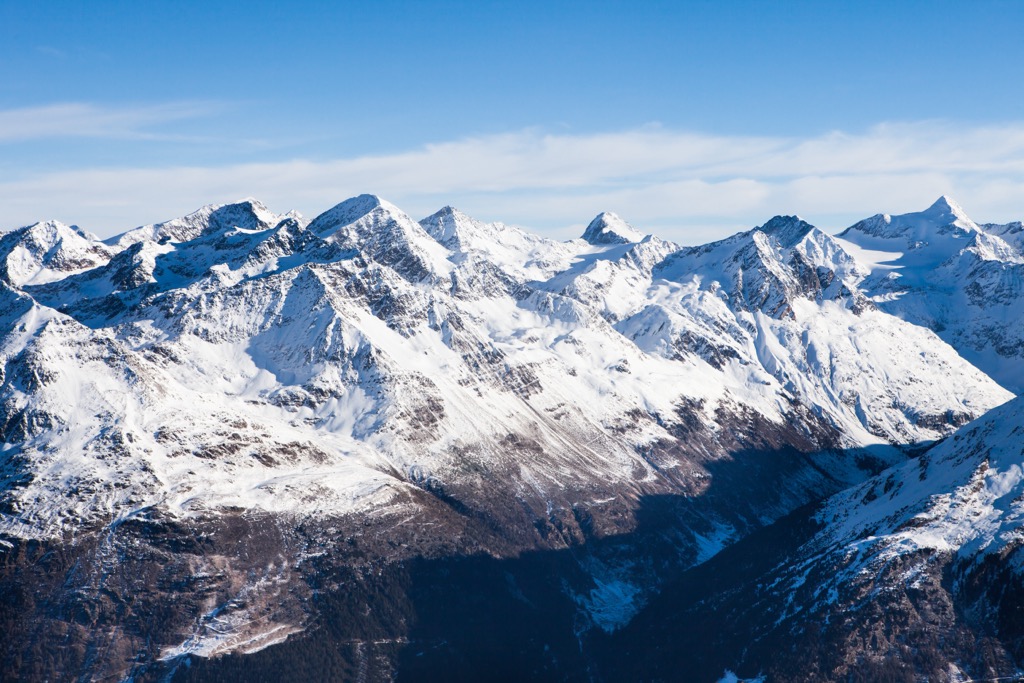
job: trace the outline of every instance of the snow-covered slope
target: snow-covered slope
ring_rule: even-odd
[[[109,241],[123,249],[92,269],[37,284],[19,278],[6,289],[3,342],[6,463],[26,485],[5,491],[16,514],[4,517],[6,528],[50,534],[64,525],[115,517],[158,504],[180,515],[195,507],[237,506],[276,510],[312,507],[335,513],[402,500],[402,490],[426,485],[464,493],[497,487],[534,505],[571,505],[587,490],[631,496],[640,491],[703,490],[700,459],[727,455],[719,433],[748,413],[780,429],[827,430],[817,448],[930,441],[1010,397],[930,333],[876,310],[847,285],[864,274],[837,242],[796,218],[776,218],[760,228],[705,247],[686,249],[636,232],[611,214],[602,214],[587,228],[588,239],[557,244],[499,224],[485,225],[448,208],[418,224],[386,201],[366,194],[343,202],[306,225],[290,217],[270,226],[273,215],[255,201],[211,208]],[[706,442],[693,454],[655,463],[649,454],[678,442],[680,424],[696,420]],[[859,471],[853,461],[832,464],[839,481],[854,481]],[[324,492],[312,498],[303,482],[315,482]]]
[[[728,374],[739,373],[747,390],[769,386],[809,406],[864,444],[873,436],[903,444],[935,438],[946,429],[978,414],[978,403],[989,400],[965,387],[960,378],[970,377],[970,384],[988,382],[981,373],[972,369],[934,335],[876,310],[854,286],[865,270],[831,237],[795,217],[778,217],[763,226],[716,243],[673,251],[651,238],[627,251],[605,282],[596,281],[597,266],[585,275],[592,280],[584,291],[582,275],[573,284],[574,292],[613,291],[614,303],[602,298],[603,314],[614,321],[617,329],[646,351],[670,358],[695,356]],[[964,402],[957,407],[947,400],[955,394]],[[1000,391],[1000,402],[1010,396]],[[926,377],[927,389],[918,382]]]
[[[645,501],[679,500],[638,547],[586,560],[597,593],[581,599],[579,623],[614,629],[657,589],[661,572],[702,562],[761,526],[868,477],[1012,397],[932,332],[887,312],[860,289],[875,273],[831,237],[796,217],[781,217],[717,243],[687,248],[637,231],[611,213],[597,216],[581,239],[557,243],[502,224],[481,223],[449,207],[419,222],[379,197],[361,194],[306,223],[294,215],[276,216],[254,200],[204,210],[102,242],[69,228],[47,223],[3,236],[4,274],[0,284],[0,528],[10,546],[74,535],[91,539],[98,577],[109,577],[121,528],[134,558],[163,557],[163,541],[183,528],[206,529],[217,540],[189,560],[209,572],[207,556],[226,557],[215,581],[225,597],[186,607],[151,645],[170,657],[229,649],[210,614],[239,626],[238,643],[303,629],[306,610],[258,612],[254,597],[317,562],[371,564],[448,553],[513,556],[527,549],[560,549],[637,530]],[[274,539],[241,560],[226,549],[250,520],[266,520]],[[179,567],[164,585],[176,586],[195,568]],[[58,601],[79,599],[55,583]],[[948,229],[960,236],[977,229],[965,223]]]
[[[826,639],[835,638],[830,648],[855,661],[866,639],[878,633],[870,650],[877,661],[893,659],[917,675],[963,680],[975,677],[1020,677],[1020,644],[1024,639],[1019,617],[1024,586],[1024,401],[1019,398],[984,415],[909,463],[894,468],[828,500],[816,515],[823,528],[801,547],[789,564],[779,566],[761,583],[777,596],[787,596],[776,623],[793,632],[815,631],[814,622],[837,620]],[[922,657],[904,646],[911,641]]]
[[[1019,680],[1024,629],[1020,619],[1024,589],[1024,399],[1017,398],[970,423],[920,455],[743,540],[671,586],[627,628],[607,657],[611,671],[631,670],[643,678],[669,677],[682,664],[709,677],[727,669],[781,681],[824,680]]]
[[[1020,223],[976,225],[953,200],[943,196],[924,212],[892,216],[879,214],[854,225],[839,234],[839,241],[871,266],[871,273],[859,284],[880,308],[911,322],[930,328],[966,358],[1013,392],[1024,391],[1024,272]]]
[[[1021,546],[1024,537],[1024,398],[1017,398],[983,416],[909,463],[885,473],[830,500],[819,515],[826,528],[814,542],[823,546],[838,544],[857,555],[843,576],[852,576],[881,565],[895,556],[915,554],[923,550],[948,553],[980,563],[984,556],[1004,554],[1006,549]]]

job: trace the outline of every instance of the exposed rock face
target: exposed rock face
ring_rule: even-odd
[[[624,626],[672,578],[792,511],[861,482],[1011,397],[930,331],[884,312],[860,288],[871,272],[834,239],[795,217],[776,217],[761,227],[703,247],[686,248],[637,232],[611,213],[597,217],[581,240],[553,242],[501,224],[484,224],[448,207],[418,223],[377,196],[363,195],[344,202],[311,221],[275,216],[255,200],[211,208],[102,242],[69,228],[15,231],[0,240],[9,267],[0,287],[0,493],[7,669],[19,678],[193,675],[221,666],[243,673],[252,661],[280,667],[309,655],[342,678],[433,671],[408,660],[420,642],[444,642],[447,626],[463,628],[475,618],[465,603],[459,625],[430,622],[424,606],[449,603],[460,587],[442,578],[470,566],[501,584],[504,596],[529,607],[520,617],[550,619],[551,639],[574,646]],[[559,650],[551,675],[576,675],[589,659]],[[65,656],[38,657],[59,637],[74,645]],[[257,660],[217,657],[252,652],[273,643]],[[180,669],[195,656],[216,658]]]

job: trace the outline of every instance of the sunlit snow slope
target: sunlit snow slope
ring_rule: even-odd
[[[857,223],[840,234],[839,241],[872,263],[869,273],[859,285],[880,308],[910,322],[930,328],[965,357],[1004,386],[1017,393],[1024,390],[1024,280],[1024,247],[1020,222],[1002,225],[974,223],[954,201],[944,196],[923,212],[892,216],[880,214]]]
[[[778,217],[751,231],[703,247],[685,248],[639,232],[611,213],[597,217],[580,240],[553,242],[505,225],[480,223],[448,207],[418,223],[390,203],[365,194],[344,202],[306,224],[298,215],[276,216],[255,200],[204,208],[186,217],[133,230],[105,242],[58,223],[43,223],[9,233],[0,240],[0,412],[6,531],[31,536],[116,519],[155,506],[173,515],[235,507],[312,515],[415,506],[409,493],[418,490],[465,500],[490,493],[540,509],[610,496],[626,502],[649,492],[700,492],[708,487],[706,463],[730,456],[730,444],[760,423],[799,434],[807,451],[830,450],[826,467],[838,481],[857,482],[862,464],[838,452],[869,446],[882,463],[899,460],[885,445],[932,441],[1011,397],[931,331],[889,314],[858,287],[878,277],[834,239],[795,217]],[[971,224],[955,234],[981,254],[983,233]]]

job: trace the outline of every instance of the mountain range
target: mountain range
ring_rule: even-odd
[[[53,220],[0,234],[0,622],[10,636],[0,648],[5,680],[280,680],[490,678],[715,680],[733,673],[784,680],[925,676],[934,681],[1017,674],[1022,663],[1017,547],[1023,415],[1014,394],[1024,388],[1024,238],[1020,224],[977,224],[946,196],[921,213],[871,216],[834,237],[791,215],[716,242],[690,248],[644,234],[610,212],[595,217],[580,239],[558,242],[446,208],[417,222],[386,200],[362,194],[308,221],[296,212],[277,216],[255,199],[213,207],[104,240]]]

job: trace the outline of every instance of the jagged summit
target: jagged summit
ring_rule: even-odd
[[[777,215],[764,224],[755,229],[774,238],[783,246],[792,246],[801,239],[814,230],[814,226],[804,221],[798,216]]]
[[[863,310],[865,303],[849,286],[862,274],[858,264],[833,238],[796,216],[776,216],[763,225],[702,246],[684,248],[666,258],[657,271],[669,278],[679,280],[696,277],[702,286],[727,292],[733,304],[748,310],[757,310],[776,318],[792,317],[801,300],[840,301],[855,311]]]
[[[1024,314],[1024,298],[1020,284],[1024,279],[1024,254],[1016,225],[976,224],[954,200],[944,195],[923,211],[891,216],[882,213],[863,220],[840,233],[839,240],[862,250],[871,274],[858,284],[882,309],[930,329],[957,348],[964,357],[1014,392],[1024,388],[1024,328],[1017,324]]]
[[[941,195],[930,207],[920,213],[921,217],[929,220],[935,225],[942,227],[950,226],[971,232],[979,232],[979,226],[971,219],[960,205],[947,195]],[[906,219],[915,214],[907,214],[902,217]]]
[[[642,241],[646,235],[634,228],[616,214],[609,212],[602,212],[595,217],[588,226],[581,238],[592,245],[606,245],[636,243]]]
[[[53,246],[57,244],[62,240],[71,237],[92,241],[96,240],[96,236],[83,230],[75,225],[69,225],[57,220],[46,220],[22,227],[0,236],[4,236],[8,234],[17,233],[25,238],[30,238],[42,244]]]
[[[460,228],[477,223],[472,218],[452,206],[448,205],[423,219],[419,223],[424,230],[440,243],[446,246],[458,245],[460,237]]]
[[[485,222],[478,220],[451,206],[447,206],[420,221],[421,228],[438,243],[452,252],[448,260],[461,266],[455,280],[460,283],[496,277],[501,281],[508,278],[523,282],[548,279],[556,272],[565,268],[578,252],[579,244],[560,242],[529,233],[517,227],[498,222]]]
[[[93,235],[76,227],[52,220],[37,223],[0,235],[0,279],[18,287],[29,284],[36,284],[62,278],[74,272],[94,267],[109,259],[112,252]]]
[[[362,194],[343,201],[314,218],[309,227],[312,231],[321,234],[336,228],[353,223],[377,210],[386,214],[402,214],[401,210],[397,207],[376,195],[370,194]]]
[[[154,224],[139,227],[108,239],[103,243],[118,249],[123,249],[137,242],[146,241],[179,243],[189,241],[205,235],[237,228],[248,230],[265,230],[277,224],[280,218],[274,214],[261,202],[251,197],[236,202],[227,204],[213,204],[207,205],[185,216]]]
[[[313,219],[308,226],[309,230],[323,239],[345,249],[356,250],[376,262],[390,266],[403,276],[415,281],[427,280],[444,275],[451,270],[448,250],[426,232],[423,227],[395,205],[375,195],[363,194],[344,201]]]
[[[436,212],[423,220],[428,220],[435,217],[441,218],[442,217],[463,217],[468,218],[468,215],[456,208],[450,205],[446,205]]]

